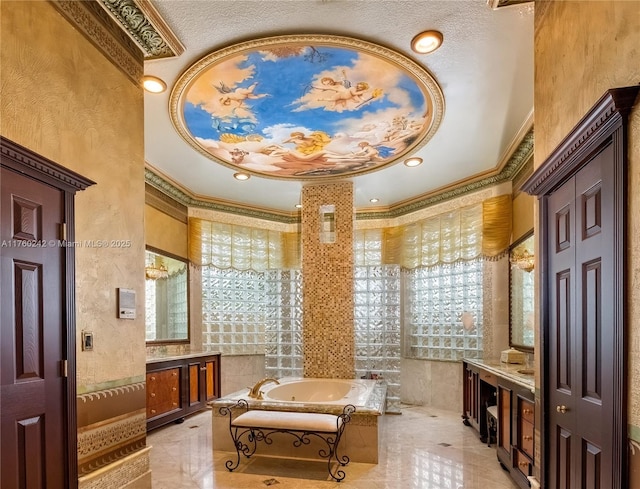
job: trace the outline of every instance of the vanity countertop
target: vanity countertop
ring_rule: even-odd
[[[493,373],[498,376],[502,377],[514,383],[531,390],[531,392],[535,392],[535,380],[532,369],[522,364],[511,364],[494,361],[493,362],[476,359],[468,359],[466,358],[462,360],[468,364],[474,365],[485,370]],[[532,373],[522,373],[523,369],[525,371],[529,371]]]
[[[204,357],[221,354],[217,351],[201,351],[199,352],[192,352],[179,354],[173,353],[169,354],[165,353],[159,353],[157,352],[151,355],[148,355],[146,359],[146,363],[155,363],[174,360]]]

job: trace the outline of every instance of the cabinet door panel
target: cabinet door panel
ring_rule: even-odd
[[[200,362],[195,364],[189,364],[189,405],[191,406],[200,402]]]

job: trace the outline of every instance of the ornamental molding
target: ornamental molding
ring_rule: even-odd
[[[0,136],[0,159],[2,166],[13,167],[24,173],[26,168],[32,176],[40,180],[53,181],[73,192],[80,190],[84,190],[89,186],[96,183],[84,177],[10,140]]]
[[[145,60],[168,58],[178,56],[183,53],[185,48],[160,15],[150,1],[146,0],[97,0],[100,4],[121,27],[144,54]]]
[[[115,397],[137,391],[141,390],[145,390],[146,382],[137,382],[139,383],[130,384],[97,391],[81,394],[77,396],[77,400],[84,403],[96,401],[110,397]]]

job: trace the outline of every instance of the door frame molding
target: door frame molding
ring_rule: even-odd
[[[64,304],[61,305],[65,335],[62,356],[67,359],[66,377],[63,383],[65,390],[65,411],[66,425],[64,429],[67,439],[66,462],[67,487],[77,487],[78,476],[77,449],[77,422],[76,399],[77,390],[76,377],[76,335],[75,312],[75,250],[73,246],[64,246],[64,264],[62,271],[62,280],[63,286],[62,295]],[[74,197],[76,192],[94,184],[94,182],[0,135],[0,166],[16,172],[63,191],[64,218],[66,225],[66,241],[75,242],[74,215]]]
[[[549,353],[547,347],[549,336],[549,321],[543,311],[547,311],[549,304],[548,287],[546,287],[548,264],[547,254],[543,251],[549,235],[545,216],[548,210],[546,197],[578,172],[603,146],[611,144],[613,148],[614,168],[614,192],[615,196],[613,232],[614,250],[613,290],[615,319],[613,325],[614,345],[616,361],[613,366],[613,404],[612,460],[613,464],[612,489],[623,489],[628,473],[628,465],[626,445],[627,421],[627,396],[624,377],[627,359],[625,343],[626,297],[625,289],[626,269],[626,215],[625,206],[627,199],[627,119],[640,90],[640,85],[608,90],[604,94],[522,186],[521,190],[537,197],[539,204],[539,216],[537,237],[539,253],[542,259],[539,267],[540,315],[542,336],[539,343],[541,363],[541,419],[542,433],[540,473],[544,486],[548,486],[549,446],[549,430],[548,421],[550,376],[548,371]]]

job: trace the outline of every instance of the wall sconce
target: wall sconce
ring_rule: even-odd
[[[335,205],[329,204],[331,205],[320,205],[320,218],[319,220],[320,224],[319,237],[321,243],[335,243],[336,236],[335,225]]]

